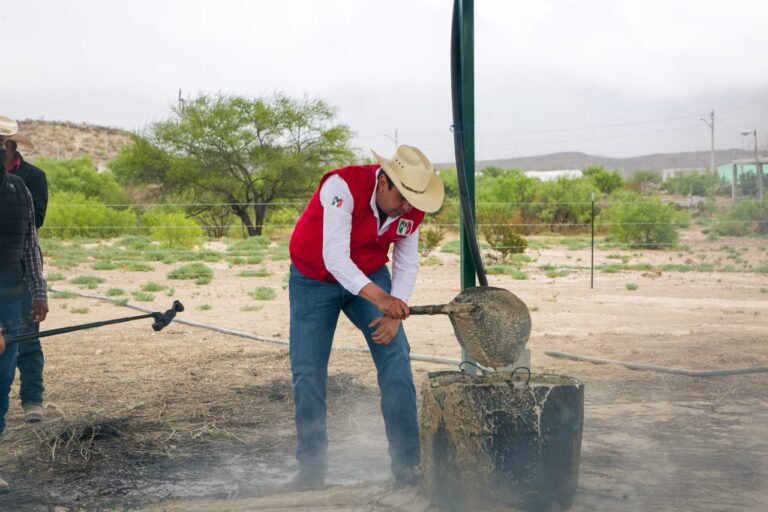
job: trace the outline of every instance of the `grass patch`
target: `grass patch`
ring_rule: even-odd
[[[106,295],[109,297],[117,296],[126,294],[125,293],[123,289],[118,288],[111,288],[106,291]]]
[[[147,292],[141,291],[137,291],[132,293],[133,296],[136,301],[143,302],[150,302],[154,300],[155,298],[154,294]]]
[[[195,308],[198,310],[201,311],[207,311],[212,309],[212,306],[209,304],[203,304]]]
[[[154,270],[153,266],[147,263],[136,261],[127,261],[129,262],[124,262],[119,266],[124,270],[136,272],[148,272]]]
[[[246,259],[247,264],[260,264],[264,261],[265,257],[265,253],[263,252],[258,252],[248,256]]]
[[[545,275],[549,278],[553,278],[564,277],[568,275],[570,273],[566,270],[558,270],[555,269],[551,270],[546,270]]]
[[[634,291],[638,289],[640,287],[635,283],[629,282],[631,283],[626,283],[625,288],[630,291]]]
[[[64,280],[64,276],[61,273],[53,272],[46,275],[45,278],[47,282],[51,282]]]
[[[269,238],[265,236],[255,236],[240,240],[239,240],[228,246],[226,250],[230,253],[240,254],[246,256],[251,253],[265,250],[270,244]]]
[[[52,299],[66,299],[79,297],[78,293],[67,291],[56,291],[51,294]]]
[[[126,298],[120,298],[122,299],[117,299],[110,301],[114,304],[118,306],[126,306],[128,303],[128,299]]]
[[[213,276],[213,270],[207,266],[201,263],[190,263],[181,266],[168,273],[166,277],[170,279],[187,280],[195,280],[196,283],[201,284],[206,284],[212,280]],[[199,280],[205,280],[205,283],[198,283]]]
[[[249,270],[244,270],[236,274],[241,277],[267,277],[273,274],[265,267],[261,267],[261,268]]]
[[[540,309],[538,305],[534,305],[534,306],[529,307],[529,311],[531,312],[535,312],[539,310]]]
[[[82,288],[93,289],[97,287],[100,284],[104,283],[105,279],[100,277],[94,276],[83,275],[70,279],[70,282]]]
[[[761,287],[760,290],[760,292],[764,294],[768,294],[768,288],[764,287]]]
[[[141,290],[147,292],[156,292],[161,291],[167,288],[167,286],[154,282],[149,282],[143,285],[142,284]]]
[[[240,311],[247,312],[254,312],[259,311],[261,310],[263,306],[261,305],[245,305],[240,308]]]
[[[425,258],[421,261],[421,264],[427,266],[439,266],[443,264],[442,260],[438,257],[433,255]]]
[[[88,307],[75,307],[70,309],[70,312],[76,314],[86,314],[90,311]]]
[[[490,275],[507,275],[511,277],[516,280],[528,280],[528,274],[524,271],[512,266],[506,265],[491,265],[486,268],[486,273]]]
[[[113,270],[119,267],[110,260],[100,260],[95,262],[92,266],[92,270]]]
[[[276,292],[273,287],[261,286],[254,291],[249,293],[248,295],[257,300],[267,301],[276,298]]]

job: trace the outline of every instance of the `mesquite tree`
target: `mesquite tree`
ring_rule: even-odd
[[[242,222],[250,236],[261,234],[268,207],[277,200],[305,199],[317,184],[318,177],[325,171],[348,162],[353,155],[349,147],[350,131],[348,127],[334,122],[335,110],[322,100],[307,98],[296,100],[283,95],[254,99],[237,96],[199,96],[173,109],[169,119],[153,124],[144,135],[134,135],[133,144],[122,151],[110,166],[123,183],[152,185],[148,189],[161,196],[183,198],[191,203],[200,203],[188,208],[188,213],[196,216],[205,213],[217,204],[225,204]]]

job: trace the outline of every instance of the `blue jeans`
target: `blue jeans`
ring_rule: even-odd
[[[9,407],[9,395],[15,374],[18,343],[7,344],[4,351],[0,356],[0,435],[5,429],[5,416]],[[0,324],[7,325],[17,325],[21,320],[21,301],[17,299],[15,300],[6,300],[0,301]],[[9,335],[16,335],[16,330],[9,329]]]
[[[43,381],[44,357],[39,339],[25,341],[18,346],[17,365],[19,371],[20,387],[20,399],[22,404],[37,404],[42,405],[44,388]],[[31,322],[20,330],[19,334],[35,333],[39,332],[39,323],[31,321],[32,313],[32,297],[29,288],[25,286],[25,291],[22,300],[22,320]]]
[[[333,338],[341,310],[365,336],[377,370],[377,378],[381,394],[381,405],[393,471],[419,463],[419,438],[415,391],[409,357],[410,348],[402,326],[389,344],[384,345],[373,343],[368,323],[383,315],[374,305],[361,297],[351,294],[339,284],[319,281],[303,275],[292,265],[289,284],[290,312],[290,351],[297,435],[296,456],[300,467],[324,471],[327,467],[326,397],[327,369]],[[388,293],[391,289],[391,278],[387,267],[383,266],[367,277]]]

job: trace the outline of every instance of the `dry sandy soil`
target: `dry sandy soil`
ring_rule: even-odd
[[[368,354],[337,350],[332,356],[329,387],[331,462],[328,490],[293,494],[278,493],[275,485],[294,471],[290,374],[286,347],[176,323],[156,334],[146,320],[46,338],[47,420],[37,428],[22,424],[17,387],[13,390],[8,432],[0,444],[0,473],[13,484],[14,493],[0,498],[0,510],[411,510],[436,510],[414,489],[395,489],[391,483],[374,371]],[[555,246],[530,252],[527,281],[493,274],[490,284],[510,289],[532,309],[533,329],[530,344],[533,372],[556,372],[585,382],[585,417],[578,491],[571,511],[658,510],[747,511],[768,509],[768,373],[706,378],[631,371],[623,367],[562,360],[544,355],[547,350],[693,370],[768,366],[768,276],[764,273],[641,272],[596,273],[592,289],[589,270],[573,270],[566,277],[548,278],[539,265],[587,265],[590,252]],[[178,317],[280,339],[288,337],[288,297],[282,286],[287,261],[266,261],[273,275],[261,278],[236,277],[240,268],[212,262],[216,277],[207,286],[175,281],[174,297],[188,308]],[[768,263],[764,240],[721,239],[712,243],[693,230],[683,240],[689,252],[611,251],[629,257],[631,263],[677,263],[721,256],[723,245],[738,246],[743,258],[755,266]],[[413,353],[459,358],[459,349],[447,317],[412,317],[405,323]],[[442,264],[422,267],[412,304],[446,303],[458,293],[458,255],[439,253]],[[107,302],[83,298],[51,299],[51,312],[44,329],[136,314]],[[65,275],[97,274],[108,279],[94,294],[116,286],[132,291],[149,281],[166,282],[165,274],[177,266],[156,263],[154,272],[93,271],[87,263]],[[338,346],[363,347],[360,335],[343,319],[335,337]],[[262,284],[276,288],[278,297],[246,312],[240,308],[258,303],[246,294]],[[417,389],[430,371],[451,369],[443,364],[413,362]],[[159,293],[153,303],[140,303],[157,310],[169,308],[172,298]],[[604,252],[596,254],[596,264],[616,262]],[[58,289],[78,290],[72,284],[54,283]]]

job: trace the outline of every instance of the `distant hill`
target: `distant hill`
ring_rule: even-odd
[[[705,169],[709,166],[710,156],[709,151],[678,153],[663,153],[622,158],[616,158],[593,155],[577,152],[567,152],[544,155],[480,161],[476,162],[476,170],[489,166],[497,166],[505,169],[516,168],[525,171],[540,171],[574,169],[583,169],[590,165],[601,165],[610,170],[618,170],[621,175],[628,176],[636,171],[643,170],[659,171],[669,168],[698,168]],[[749,158],[753,153],[740,149],[716,150],[715,155],[716,166],[741,158]],[[435,164],[439,168],[454,167],[456,164]]]
[[[90,155],[99,170],[106,168],[106,163],[116,155],[120,149],[130,142],[129,132],[120,129],[98,126],[82,123],[34,120],[19,121],[19,132],[27,136],[33,143],[35,147],[34,151],[24,152],[24,157],[29,160],[33,160],[39,156],[51,158],[70,159]]]

